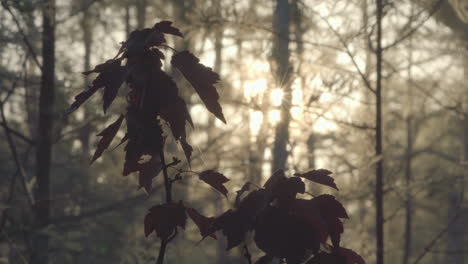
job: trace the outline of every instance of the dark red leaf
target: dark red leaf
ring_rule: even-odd
[[[337,190],[339,189],[335,183],[333,178],[328,175],[332,174],[333,173],[329,171],[324,169],[317,169],[319,170],[314,170],[304,173],[297,173],[294,175],[305,178],[311,181],[324,185],[334,188]]]
[[[184,37],[183,35],[178,28],[172,26],[172,22],[170,21],[163,21],[156,23],[153,28],[154,29],[158,30],[158,31],[166,34],[170,34],[175,35],[180,37]]]
[[[190,160],[193,150],[192,146],[184,139],[183,138],[180,142],[185,155],[188,162],[190,165]]]
[[[344,227],[342,222],[340,219],[336,218],[332,219],[331,219],[327,221],[328,228],[330,235],[331,241],[334,248],[339,248],[340,244],[341,236],[344,231]]]
[[[126,42],[123,43],[121,48],[119,54],[123,52],[123,57],[130,58],[136,56],[140,56],[147,52],[149,47],[156,46],[160,45],[166,42],[164,36],[161,32],[147,28],[139,30],[136,30],[130,33],[129,37]]]
[[[201,172],[199,175],[199,179],[205,182],[220,192],[225,196],[227,197],[228,190],[227,190],[223,184],[229,181],[227,177],[220,173],[213,170],[208,170]]]
[[[97,147],[97,148],[92,158],[91,163],[92,163],[100,157],[104,151],[104,150],[108,148],[119,129],[121,125],[124,118],[124,116],[120,114],[120,117],[113,123],[106,128],[101,132],[97,135],[102,137],[99,141]]]
[[[352,250],[350,249],[340,247],[338,251],[338,255],[343,256],[346,258],[346,264],[365,264],[365,262],[363,258],[358,254]]]
[[[317,203],[319,207],[320,211],[324,216],[332,218],[349,218],[348,214],[343,206],[340,202],[336,200],[334,196],[326,194],[323,194],[316,197],[311,200]]]
[[[185,212],[185,208],[181,201],[178,203],[168,203],[161,205],[155,206],[150,209],[144,220],[144,226],[145,236],[149,235],[154,231],[156,232],[157,236],[163,239],[166,239],[174,233],[177,227],[185,228],[186,221],[187,217]]]
[[[73,112],[77,109],[87,100],[100,88],[93,85],[86,90],[75,96],[75,100],[70,107],[65,113],[67,115]]]
[[[271,191],[276,184],[277,186],[277,183],[282,181],[286,179],[287,178],[285,175],[284,170],[280,169],[276,171],[275,171],[271,177],[265,182],[264,187],[267,190]]]
[[[320,241],[315,229],[311,227],[308,223],[299,217],[287,213],[287,211],[276,207],[268,207],[258,218],[255,227],[255,235],[254,239],[257,246],[266,253],[275,257],[287,259],[287,263],[299,263],[306,258],[309,252],[315,253],[319,251]]]
[[[215,218],[211,217],[206,217],[200,214],[199,212],[192,208],[186,208],[186,211],[189,216],[194,222],[197,226],[203,238],[210,236],[215,239],[216,239],[216,235],[210,232],[212,224],[214,223]]]
[[[296,199],[292,204],[291,209],[291,213],[303,219],[310,225],[315,228],[319,236],[320,242],[325,243],[328,237],[329,233],[327,225],[324,218],[321,215],[318,206],[311,200],[300,199]]]
[[[282,206],[289,207],[291,202],[295,199],[297,194],[305,192],[305,185],[299,177],[292,177],[290,178],[284,178],[280,179],[278,183],[272,188],[272,193],[274,197],[278,199],[279,205]]]
[[[219,75],[211,70],[212,69],[199,63],[199,59],[188,51],[183,51],[175,54],[172,58],[171,62],[183,75],[192,85],[209,111],[213,113],[217,118],[226,123],[219,100],[219,96],[214,84],[220,80]]]
[[[244,193],[250,190],[251,182],[246,182],[242,187],[240,190],[236,191],[235,206],[238,207],[239,207],[240,203],[240,199],[243,193]]]
[[[251,192],[243,199],[236,210],[229,210],[214,220],[212,232],[219,230],[221,230],[226,237],[228,242],[227,249],[228,250],[239,245],[243,242],[248,231],[253,230],[257,217],[268,205],[269,200],[268,197],[268,193],[262,189]]]
[[[115,98],[117,94],[119,89],[122,85],[125,79],[126,71],[126,67],[121,65],[121,60],[108,60],[106,63],[98,65],[92,71],[84,72],[83,74],[87,75],[94,72],[99,74],[93,82],[91,87],[99,88],[104,87],[103,102],[103,109],[105,113]]]
[[[171,104],[166,106],[161,109],[160,116],[169,123],[170,127],[175,139],[179,140],[186,137],[185,125],[186,121],[192,125],[193,123],[189,113],[186,105],[183,99],[178,96],[175,101]]]
[[[162,134],[163,132],[157,119],[145,117],[144,115],[139,115],[139,111],[133,107],[129,107],[126,117],[127,123],[127,128],[128,142],[125,148],[126,152],[123,175],[125,176],[133,172],[145,173],[145,172],[149,164],[140,164],[143,155],[150,155],[153,157],[159,157],[162,150],[164,141]],[[154,168],[154,166],[149,166],[150,167]],[[153,173],[159,172],[158,170]],[[147,179],[149,177],[143,177]]]
[[[139,188],[144,187],[147,193],[150,193],[152,189],[152,179],[156,177],[161,171],[163,167],[163,165],[161,161],[160,156],[152,156],[152,158],[146,163],[140,164],[139,172]]]

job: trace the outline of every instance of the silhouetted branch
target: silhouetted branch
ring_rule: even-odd
[[[464,213],[464,210],[459,210],[456,214],[450,221],[445,228],[442,229],[427,245],[421,253],[416,259],[413,263],[414,264],[416,264],[420,262],[424,257],[435,245],[440,239],[449,229],[454,222]]]
[[[447,0],[439,0],[438,2],[434,4],[427,17],[415,26],[409,30],[406,34],[404,34],[399,38],[394,41],[390,44],[383,48],[383,50],[386,50],[396,46],[397,45],[409,37],[413,34],[420,28],[438,11],[442,4],[442,3]],[[408,19],[409,21],[402,27],[404,28],[413,20],[413,16]],[[425,9],[422,9],[416,16],[419,16],[423,11],[424,13]]]
[[[19,32],[22,37],[25,44],[34,61],[38,67],[41,72],[42,72],[42,66],[38,59],[38,57],[32,45],[27,36],[23,30],[21,26],[14,13],[13,13],[6,0],[2,0],[1,2],[2,6],[11,16],[13,20],[16,25]]]

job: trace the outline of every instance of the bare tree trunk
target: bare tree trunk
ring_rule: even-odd
[[[405,196],[405,216],[404,239],[404,243],[402,264],[408,264],[411,256],[412,244],[412,226],[413,210],[412,187],[412,165],[413,139],[413,129],[412,127],[413,109],[412,78],[413,54],[412,37],[410,36],[408,40],[408,65],[407,72],[408,76],[407,87],[407,91],[406,114],[405,112],[406,120],[406,141],[405,168],[405,181],[406,185]],[[413,14],[413,7],[411,3],[411,14]],[[409,26],[411,28],[411,20]]]
[[[50,203],[50,179],[52,152],[52,137],[54,113],[55,75],[55,0],[44,0],[42,13],[43,19],[43,44],[42,48],[43,66],[39,103],[39,118],[37,144],[36,163],[36,181],[34,215],[35,228],[37,232],[34,233],[32,241],[31,263],[38,264],[48,264],[49,236],[39,230],[49,225],[51,212]]]
[[[376,264],[384,264],[384,219],[383,214],[384,210],[383,205],[383,200],[384,192],[383,194],[384,177],[382,137],[382,58],[383,54],[382,43],[382,30],[383,8],[383,0],[376,0],[377,38],[376,61],[376,87],[375,91],[376,95],[376,132],[375,136],[376,144],[375,146],[376,156],[380,158],[376,165],[376,187],[375,191],[376,213]]]
[[[124,15],[125,31],[127,37],[128,37],[131,31],[131,23],[130,21],[131,17],[130,13],[131,9],[131,6],[128,0],[127,2],[126,0],[125,5],[125,17]]]
[[[276,127],[273,152],[272,172],[286,167],[287,157],[288,156],[287,145],[289,138],[290,111],[291,107],[291,84],[290,86],[291,73],[289,59],[290,55],[289,46],[290,5],[289,7],[288,0],[277,0],[274,15],[273,28],[275,32],[272,55],[274,64],[272,68],[275,70],[275,76],[277,85],[283,89],[283,99],[281,105],[281,119]]]
[[[136,11],[137,21],[137,28],[140,29],[144,28],[145,27],[146,19],[146,10],[148,5],[147,0],[138,0],[136,1],[136,5],[137,13]]]

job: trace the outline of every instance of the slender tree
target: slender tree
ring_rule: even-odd
[[[382,138],[382,62],[383,55],[382,40],[382,31],[383,9],[383,0],[376,0],[376,18],[377,22],[376,57],[376,86],[375,90],[376,100],[376,125],[375,138],[376,142],[375,147],[375,154],[379,159],[376,165],[376,182],[375,191],[376,213],[376,264],[384,264],[384,217],[383,198],[384,194],[383,190],[384,182],[384,168]]]
[[[273,31],[275,32],[274,36],[272,53],[273,59],[273,65],[274,73],[277,85],[283,89],[283,99],[281,105],[281,118],[276,128],[273,150],[273,155],[272,172],[282,168],[286,168],[287,156],[287,145],[289,138],[290,111],[291,107],[291,88],[290,84],[291,74],[289,42],[290,22],[290,5],[288,0],[277,0],[274,12]]]
[[[39,102],[39,109],[38,130],[36,160],[36,182],[34,212],[36,233],[34,235],[32,242],[32,246],[31,263],[38,264],[48,264],[49,236],[40,230],[49,225],[51,211],[50,202],[51,192],[50,188],[51,184],[50,178],[51,170],[52,148],[52,137],[54,113],[55,75],[55,0],[47,0],[43,2],[42,13],[43,24],[42,47],[42,75]]]

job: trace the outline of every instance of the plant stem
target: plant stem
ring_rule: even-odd
[[[161,159],[163,173],[164,179],[165,188],[166,196],[166,203],[170,203],[172,200],[172,185],[168,175],[166,162],[165,161],[164,151],[161,151],[160,157]]]
[[[159,255],[156,263],[159,264],[163,264],[166,248],[166,247],[168,243],[167,239],[163,238],[165,239],[161,239],[161,245],[159,251]]]
[[[166,196],[166,203],[170,203],[172,200],[172,184],[170,180],[168,175],[167,168],[168,167],[165,161],[165,157],[163,149],[160,154],[160,158],[161,160],[164,179],[164,183]],[[165,254],[167,245],[168,243],[171,239],[163,238],[161,238],[161,244],[160,246],[158,258],[156,263],[159,264],[163,264]]]

